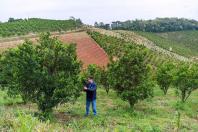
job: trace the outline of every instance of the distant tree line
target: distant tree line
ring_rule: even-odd
[[[94,27],[101,28],[108,30],[110,29],[110,24],[105,24],[102,22],[97,23],[99,22],[95,22],[94,25]]]
[[[11,17],[11,18],[8,19],[8,22],[14,22],[18,21],[22,21],[24,20],[20,18],[19,20],[18,18],[16,19]],[[23,19],[26,20],[28,19]]]
[[[95,27],[104,28],[104,29],[121,30],[130,30],[137,31],[154,32],[166,32],[175,31],[192,30],[198,30],[198,21],[194,20],[187,19],[183,18],[157,18],[153,20],[128,20],[123,22],[119,21],[112,22],[112,24],[111,25],[102,23],[101,21],[98,25],[98,23],[95,23]],[[105,26],[109,25],[109,27],[108,28]]]

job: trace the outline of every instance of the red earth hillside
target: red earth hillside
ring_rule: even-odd
[[[76,43],[77,45],[77,55],[80,61],[81,60],[83,63],[83,67],[85,68],[90,64],[95,64],[101,67],[106,67],[109,61],[108,57],[104,50],[91,38],[90,37],[86,32],[78,32],[74,33],[71,33],[58,36],[59,39],[64,42],[71,43]]]
[[[109,61],[107,54],[105,52],[86,32],[75,32],[73,33],[69,33],[61,35],[54,35],[56,36],[62,41],[65,43],[76,43],[77,45],[77,53],[78,59],[82,61],[83,63],[83,68],[85,68],[90,64],[95,64],[101,67],[106,67]],[[21,38],[15,39],[10,38],[10,40],[2,41],[0,41],[0,52],[1,52],[9,48],[12,48],[17,46],[18,45],[23,43],[24,41],[24,39],[19,39]],[[34,42],[36,41],[37,37],[30,37],[29,39],[33,41]]]

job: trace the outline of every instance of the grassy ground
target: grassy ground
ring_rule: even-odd
[[[34,131],[32,130],[41,131],[138,131],[142,132],[175,131],[177,130],[178,126],[180,126],[180,131],[191,131],[195,132],[198,131],[198,91],[195,91],[186,103],[187,104],[183,104],[179,103],[177,98],[173,89],[171,89],[165,97],[160,90],[156,88],[155,91],[155,96],[154,98],[143,101],[136,104],[134,109],[131,109],[128,104],[128,103],[119,99],[114,91],[110,91],[108,96],[103,89],[99,88],[98,91],[98,97],[97,102],[98,114],[97,118],[92,115],[88,117],[84,117],[85,109],[85,97],[84,93],[78,100],[75,104],[67,104],[59,106],[54,109],[54,114],[55,118],[50,122],[41,122],[35,117],[30,116],[37,110],[35,104],[27,104],[29,105],[18,104],[22,100],[8,98],[4,92],[0,92],[0,114],[1,118],[0,123],[0,131]],[[180,120],[177,112],[179,111],[181,114]],[[12,104],[12,100],[14,103]]]
[[[168,39],[172,41],[174,41],[178,43],[182,46],[186,47],[188,49],[192,52],[191,55],[198,56],[198,40],[197,35],[198,37],[198,31],[182,31],[178,32],[173,32],[161,33],[157,34],[161,36],[164,38]]]
[[[172,49],[172,51],[178,54],[188,57],[197,57],[198,55],[198,41],[197,37],[198,35],[198,31],[177,31],[179,32],[175,32],[159,33],[154,33],[142,32],[138,32],[138,34],[139,34],[154,42],[157,45],[163,48],[169,50],[171,47]]]

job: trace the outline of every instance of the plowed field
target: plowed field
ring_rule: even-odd
[[[83,67],[85,68],[90,64],[95,64],[101,67],[106,67],[109,61],[108,57],[104,50],[91,38],[89,36],[86,32],[74,32],[76,33],[71,33],[60,35],[58,37],[60,40],[66,43],[76,43],[77,45],[77,53],[78,59],[82,61],[83,63]],[[0,42],[0,51],[2,51],[8,48],[10,48],[15,47],[23,42],[23,40],[13,40],[15,41]],[[35,38],[31,38],[31,40],[35,41]]]

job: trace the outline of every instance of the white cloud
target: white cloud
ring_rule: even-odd
[[[194,19],[198,19],[198,0],[71,0],[13,0],[1,0],[0,9],[0,21],[6,21],[10,17],[20,18],[35,17],[49,18],[58,19],[65,19],[69,17],[69,16],[73,16],[81,18],[85,23],[92,23],[95,21],[100,21],[109,22],[115,20],[139,19],[148,19],[158,17],[182,17]]]

